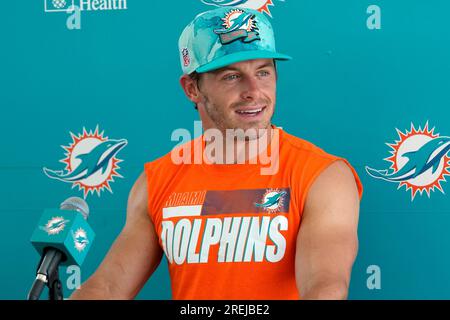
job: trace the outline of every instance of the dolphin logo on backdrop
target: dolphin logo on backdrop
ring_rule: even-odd
[[[99,133],[98,125],[96,130],[88,133],[84,127],[81,135],[75,135],[71,132],[72,141],[69,146],[62,146],[65,151],[66,158],[59,161],[66,165],[65,170],[52,170],[44,167],[43,171],[49,178],[72,184],[72,188],[78,186],[79,190],[83,190],[85,199],[88,194],[96,192],[100,197],[100,192],[106,189],[112,193],[109,183],[114,181],[114,177],[123,177],[116,171],[120,168],[117,164],[123,161],[118,159],[117,155],[128,143],[126,139],[113,140],[103,136],[105,132]]]
[[[271,13],[268,6],[274,6],[273,0],[201,0],[204,4],[220,7],[226,7],[231,6],[240,8],[244,8],[256,10],[263,12],[272,17]],[[278,0],[283,2],[285,0]]]
[[[397,129],[399,140],[391,144],[387,144],[391,149],[391,156],[383,159],[391,163],[390,169],[376,169],[366,166],[366,171],[371,177],[398,184],[398,189],[405,185],[407,191],[411,190],[411,200],[412,202],[419,191],[422,196],[424,190],[430,198],[430,192],[436,188],[444,194],[441,182],[446,182],[446,176],[450,174],[450,158],[448,155],[450,152],[450,136],[442,136],[434,133],[435,128],[428,130],[428,121],[423,129],[416,129],[411,123],[411,130],[404,133]]]

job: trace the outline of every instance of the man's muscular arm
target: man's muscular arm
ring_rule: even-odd
[[[159,246],[156,232],[152,222],[148,214],[148,199],[145,173],[142,173],[135,183],[130,193],[128,200],[126,224],[97,271],[83,284],[80,289],[74,292],[70,299],[133,299],[138,293],[159,264],[162,256],[162,252]]]
[[[343,299],[347,298],[352,267],[357,254],[358,246],[357,232],[359,212],[359,196],[354,176],[348,166],[343,161],[336,161],[323,171],[310,188],[306,201],[301,225],[297,239],[296,260],[296,273],[297,285],[302,299]]]

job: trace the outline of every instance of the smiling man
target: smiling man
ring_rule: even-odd
[[[160,263],[163,253],[167,258],[174,299],[343,299],[347,298],[351,272],[358,248],[357,228],[362,185],[354,169],[345,159],[327,153],[318,147],[275,126],[271,121],[275,110],[277,77],[276,61],[291,58],[277,52],[271,24],[263,14],[247,9],[221,8],[198,15],[184,30],[178,42],[183,73],[180,82],[185,94],[198,110],[204,129],[203,135],[176,148],[171,153],[145,164],[145,169],[134,185],[129,196],[126,225],[98,270],[71,298],[76,299],[133,299]],[[214,152],[204,154],[208,161],[199,163],[173,163],[173,152],[189,156],[200,146],[200,150],[207,150],[213,144]],[[277,163],[276,169],[262,174],[260,156],[264,153],[270,154],[270,159]],[[244,162],[237,162],[235,155],[243,155]],[[252,154],[255,140],[260,148]]]

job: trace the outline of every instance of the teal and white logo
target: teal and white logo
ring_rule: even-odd
[[[427,122],[424,128],[416,129],[412,123],[410,131],[402,132],[397,129],[399,140],[392,143],[386,143],[391,149],[391,156],[383,160],[390,162],[390,169],[379,170],[366,166],[366,171],[371,177],[389,182],[398,184],[398,189],[405,185],[406,191],[411,190],[411,200],[412,202],[419,191],[421,195],[425,192],[430,198],[430,192],[435,190],[435,188],[444,193],[441,182],[446,182],[446,176],[450,174],[450,136],[442,136],[434,132],[435,128],[430,130]]]
[[[86,247],[89,243],[89,242],[86,231],[84,229],[80,228],[73,232],[72,234],[74,242],[75,248],[80,252],[82,252]]]
[[[66,226],[70,221],[71,220],[67,220],[63,217],[53,217],[53,218],[49,220],[45,226],[40,226],[40,229],[44,231],[49,235],[56,235],[63,231]]]
[[[274,213],[279,212],[282,207],[283,207],[284,197],[287,193],[286,191],[282,191],[275,189],[268,189],[264,195],[262,199],[261,203],[255,203],[255,207],[260,207],[269,212],[270,213]]]
[[[44,8],[45,12],[67,12],[70,8],[74,6],[74,0],[44,0]]]
[[[234,9],[229,11],[222,20],[224,21],[223,28],[218,29],[214,30],[214,33],[218,34],[220,38],[221,43],[225,45],[233,42],[239,39],[247,44],[256,40],[260,40],[257,25],[254,14],[245,12],[246,11],[238,9]]]
[[[112,11],[121,10],[127,10],[127,0],[44,0],[44,10],[46,13],[65,12],[68,16],[66,20],[66,27],[70,30],[81,30],[81,16],[82,12]]]
[[[124,178],[118,172],[119,167],[118,164],[123,161],[118,159],[117,155],[128,143],[126,139],[114,140],[104,136],[104,132],[100,133],[97,125],[96,131],[88,133],[83,127],[83,133],[78,135],[71,133],[72,141],[68,146],[63,146],[65,152],[65,158],[59,161],[65,164],[64,170],[52,170],[44,167],[43,171],[49,178],[71,184],[73,188],[78,187],[78,190],[82,190],[85,199],[89,193],[97,192],[99,197],[102,190],[106,189],[112,193],[110,183],[114,181],[114,177]]]
[[[269,9],[270,6],[274,6],[273,0],[200,0],[204,3],[208,5],[220,7],[229,7],[231,6],[241,8],[246,8],[256,10],[265,13],[271,17],[271,13]],[[279,0],[283,2],[285,0]]]
[[[68,12],[76,6],[82,11],[100,11],[123,10],[127,10],[127,0],[44,0],[44,8],[45,12]]]

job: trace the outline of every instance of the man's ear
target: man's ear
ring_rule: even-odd
[[[189,75],[183,75],[180,79],[180,83],[188,99],[192,101],[194,104],[198,104],[201,100],[201,94],[199,90],[197,80],[192,79]]]

